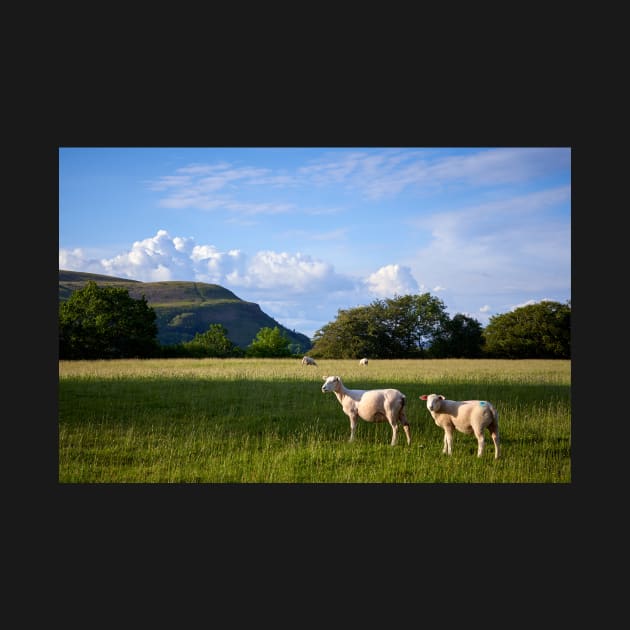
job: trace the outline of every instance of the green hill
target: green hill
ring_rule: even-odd
[[[261,328],[266,327],[273,328],[277,326],[290,339],[296,354],[308,352],[312,345],[311,341],[306,335],[287,329],[262,311],[257,303],[243,301],[230,291],[218,285],[183,281],[143,282],[97,274],[59,270],[59,302],[67,300],[73,292],[84,287],[90,279],[100,286],[112,286],[127,289],[132,298],[139,299],[144,295],[148,303],[157,314],[158,340],[161,345],[173,345],[191,340],[197,333],[205,333],[212,323],[222,324],[227,330],[230,341],[245,349],[254,339]]]

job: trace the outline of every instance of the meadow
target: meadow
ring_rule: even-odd
[[[301,484],[498,484],[562,484],[571,483],[571,362],[555,360],[372,360],[366,367],[353,360],[318,360],[318,366],[302,366],[300,359],[238,359],[169,359],[85,361],[59,361],[58,404],[58,482],[64,484],[175,484],[179,483],[254,484],[296,483]],[[411,426],[412,443],[408,446],[401,429],[397,446],[390,445],[391,429],[387,423],[359,422],[355,442],[349,443],[349,422],[334,394],[321,393],[323,375],[339,375],[349,389],[395,387],[407,395],[407,416]],[[455,433],[452,457],[442,454],[443,431],[433,421],[420,394],[440,393],[451,399],[488,399],[498,408],[502,456],[494,461],[492,441],[487,433],[484,457],[478,458],[475,436]]]

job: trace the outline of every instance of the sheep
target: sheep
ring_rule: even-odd
[[[359,364],[360,365],[368,365],[368,359],[364,357],[365,358],[360,359]]]
[[[312,358],[308,356],[304,356],[301,363],[308,366],[308,365],[317,366],[317,365],[316,361]]]
[[[359,417],[368,422],[389,422],[392,429],[392,436],[391,445],[396,445],[398,437],[398,424],[402,424],[407,440],[407,444],[411,444],[410,428],[405,412],[406,396],[398,390],[390,388],[386,389],[360,390],[346,388],[339,376],[323,376],[324,383],[321,389],[323,393],[334,392],[344,412],[348,416],[350,423],[350,443],[354,440]]]
[[[452,455],[453,433],[453,428],[465,434],[474,433],[478,443],[477,457],[482,457],[485,442],[483,430],[488,429],[493,441],[495,450],[494,459],[498,458],[500,453],[498,419],[498,412],[493,404],[487,401],[478,400],[455,401],[446,399],[443,395],[434,394],[420,396],[419,398],[426,401],[427,408],[431,414],[437,426],[442,427],[444,431],[443,454]]]

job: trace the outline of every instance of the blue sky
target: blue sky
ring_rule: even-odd
[[[316,330],[336,318],[338,310],[369,304],[376,299],[428,292],[442,300],[450,317],[462,312],[486,326],[491,317],[524,305],[551,299],[563,303],[571,299],[571,151],[569,147],[432,148],[354,147],[117,148],[59,147],[59,268],[147,281],[180,280],[219,284],[259,306],[282,325],[312,337]]]

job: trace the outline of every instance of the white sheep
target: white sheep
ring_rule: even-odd
[[[317,364],[314,359],[308,356],[304,356],[301,362],[303,366],[304,365],[308,365],[317,366]]]
[[[368,359],[364,357],[365,358],[360,359],[359,364],[360,365],[368,365]]]
[[[349,441],[353,441],[355,437],[355,432],[359,417],[368,422],[388,422],[392,428],[392,436],[391,445],[397,445],[398,424],[401,423],[405,432],[408,445],[411,441],[410,429],[405,412],[406,396],[396,389],[381,389],[365,390],[347,389],[339,376],[323,376],[324,383],[321,388],[323,393],[334,392],[350,422],[350,436]]]
[[[493,440],[495,451],[495,459],[499,457],[500,448],[499,443],[498,413],[493,404],[487,401],[479,400],[452,401],[439,394],[421,395],[419,398],[426,401],[426,405],[436,424],[444,429],[443,453],[452,455],[453,433],[454,428],[463,433],[468,434],[474,433],[478,443],[477,457],[482,457],[485,442],[483,430],[488,429]]]

